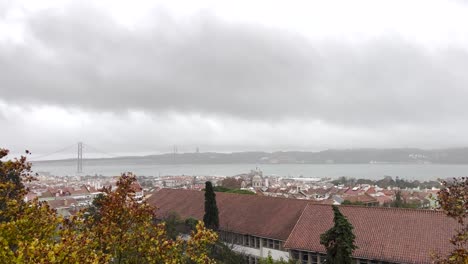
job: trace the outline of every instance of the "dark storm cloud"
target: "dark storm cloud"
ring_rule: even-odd
[[[226,23],[208,15],[200,15],[182,21],[174,19],[162,12],[155,12],[153,20],[147,26],[133,29],[119,25],[110,18],[94,9],[75,6],[63,12],[43,11],[29,18],[25,44],[0,44],[0,98],[10,103],[23,103],[71,106],[96,111],[104,110],[117,112],[132,109],[154,112],[171,111],[186,113],[196,112],[225,115],[257,120],[272,120],[279,118],[319,119],[332,123],[366,126],[405,123],[426,123],[466,119],[468,112],[463,110],[468,93],[467,84],[468,52],[453,47],[439,50],[428,50],[395,37],[387,37],[364,43],[353,43],[328,40],[314,41],[290,32],[255,25]]]

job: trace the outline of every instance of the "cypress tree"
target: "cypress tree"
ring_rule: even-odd
[[[353,233],[353,226],[349,222],[345,216],[340,212],[337,206],[333,206],[334,216],[334,226],[330,229],[321,235],[320,239],[320,243],[326,247],[327,253],[327,264],[352,264],[352,255],[353,251],[358,248],[354,244],[355,239],[355,235]]]
[[[204,223],[206,227],[216,231],[219,227],[219,222],[218,209],[216,203],[216,196],[211,182],[207,181],[205,184],[205,213],[203,219]]]
[[[403,202],[401,196],[401,191],[399,190],[397,191],[396,192],[395,197],[395,201],[393,203],[393,207],[395,207],[399,208],[403,207]]]

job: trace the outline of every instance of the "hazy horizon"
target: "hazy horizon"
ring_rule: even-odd
[[[250,153],[264,153],[268,154],[281,153],[293,153],[297,152],[304,153],[319,153],[329,151],[348,151],[371,150],[410,150],[412,149],[424,151],[460,150],[464,149],[468,149],[468,146],[451,147],[443,148],[418,148],[414,147],[376,148],[339,148],[315,150],[299,150],[295,149],[267,151],[261,150],[239,151],[202,151],[198,148],[192,150],[180,151],[178,147],[176,152],[165,152],[132,153],[112,153],[100,152],[93,150],[87,152],[85,144],[83,152],[83,160],[102,159],[125,158],[155,156],[181,154],[179,155],[188,154],[210,154],[208,153],[223,154]],[[68,147],[66,151],[61,150],[60,152],[47,154],[35,155],[31,153],[27,155],[24,153],[10,153],[9,157],[17,157],[26,155],[30,161],[37,162],[47,162],[71,160],[76,160],[76,146],[73,145]]]

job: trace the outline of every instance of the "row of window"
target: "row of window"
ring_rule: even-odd
[[[295,260],[302,264],[317,264],[326,263],[326,255],[324,254],[308,252],[292,250],[291,253],[291,257]],[[356,263],[357,264],[393,264],[395,263],[385,262],[381,262],[377,260],[357,259],[355,259]]]
[[[282,241],[271,239],[262,238],[254,236],[249,235],[245,235],[229,232],[224,231],[220,231],[219,234],[220,240],[229,243],[255,248],[260,248],[261,246],[267,248],[282,250]]]
[[[360,259],[356,259],[356,263],[359,264],[395,264],[397,263],[385,262],[384,262],[376,260],[372,260]]]
[[[325,263],[326,257],[324,254],[315,253],[300,251],[292,250],[291,253],[293,259],[298,261],[302,264],[314,264]]]
[[[258,248],[262,247],[280,250],[283,250],[282,241],[271,239],[262,238],[254,236],[249,235],[245,235],[229,232],[224,231],[220,231],[219,236],[220,240],[227,243],[240,245],[249,247],[254,248]],[[295,260],[302,264],[317,264],[326,263],[326,255],[324,254],[310,252],[291,250],[291,257]],[[389,262],[380,262],[376,260],[356,259],[356,264],[393,264]],[[248,263],[254,264],[258,264],[258,258],[253,256],[246,256],[248,259]]]

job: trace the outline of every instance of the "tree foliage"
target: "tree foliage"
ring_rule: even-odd
[[[217,186],[213,187],[214,192],[220,192],[231,193],[240,194],[255,195],[256,193],[252,191],[248,190],[240,189],[241,188],[236,188],[232,189],[227,187],[221,186]]]
[[[225,177],[221,182],[221,186],[225,187],[229,189],[241,189],[242,179],[237,179],[233,177]]]
[[[442,183],[443,187],[438,193],[438,200],[440,208],[446,213],[446,215],[454,219],[458,222],[459,226],[455,234],[449,242],[455,247],[446,259],[438,255],[436,259],[438,263],[464,263],[464,264],[468,263],[468,188],[468,177],[463,177],[459,178],[454,178],[451,182],[445,181]]]
[[[178,238],[174,239],[169,238],[166,232],[164,223],[154,224],[154,209],[144,202],[136,198],[131,185],[137,178],[131,174],[123,174],[117,182],[117,189],[112,192],[110,187],[103,188],[103,195],[97,198],[89,209],[67,219],[60,217],[44,202],[36,200],[24,202],[25,189],[22,180],[32,180],[31,173],[31,165],[23,158],[10,161],[0,162],[0,188],[2,205],[0,227],[0,263],[201,263],[211,263],[215,261],[209,257],[209,246],[217,242],[217,233],[205,228],[202,222],[198,222],[190,237],[187,241]],[[1,150],[1,159],[7,155],[9,151]]]
[[[395,193],[395,199],[392,204],[392,207],[400,208],[403,207],[403,201],[401,195],[401,191],[399,190],[398,189]]]
[[[355,205],[364,206],[365,204],[363,202],[359,201],[351,202],[353,201],[348,200],[344,200],[342,204],[343,205]]]
[[[337,206],[332,206],[334,213],[334,226],[330,229],[320,236],[320,243],[326,247],[327,253],[327,263],[332,264],[352,264],[352,255],[353,251],[358,247],[354,245],[355,237],[353,230],[353,226],[349,222],[345,216],[340,212]]]
[[[2,208],[0,215],[0,263],[105,263],[109,257],[99,251],[94,250],[95,243],[88,233],[80,232],[78,227],[83,225],[82,218],[77,217],[67,220],[57,216],[54,211],[44,202],[34,201],[24,202],[24,198],[27,192],[23,184],[24,181],[30,181],[35,180],[31,171],[31,164],[26,161],[26,156],[17,159],[0,161],[0,201]],[[0,149],[0,159],[8,155],[8,150]]]
[[[22,156],[18,159],[2,161],[2,159],[8,155],[9,151],[5,149],[0,149],[0,222],[11,220],[14,215],[8,215],[13,212],[9,207],[14,205],[11,203],[18,203],[14,206],[19,206],[23,201],[23,199],[27,192],[22,182],[28,182],[34,180],[34,177],[31,170],[31,164],[26,161],[26,156]],[[27,150],[25,154],[30,154]]]
[[[205,184],[205,203],[204,207],[205,211],[203,219],[204,224],[205,223],[206,227],[216,231],[219,227],[219,221],[218,210],[216,202],[216,195],[213,189],[212,183],[208,180]]]
[[[299,261],[295,261],[292,259],[291,259],[288,261],[287,261],[282,258],[279,260],[274,260],[271,255],[270,252],[267,257],[259,260],[259,264],[294,264],[299,263]]]

